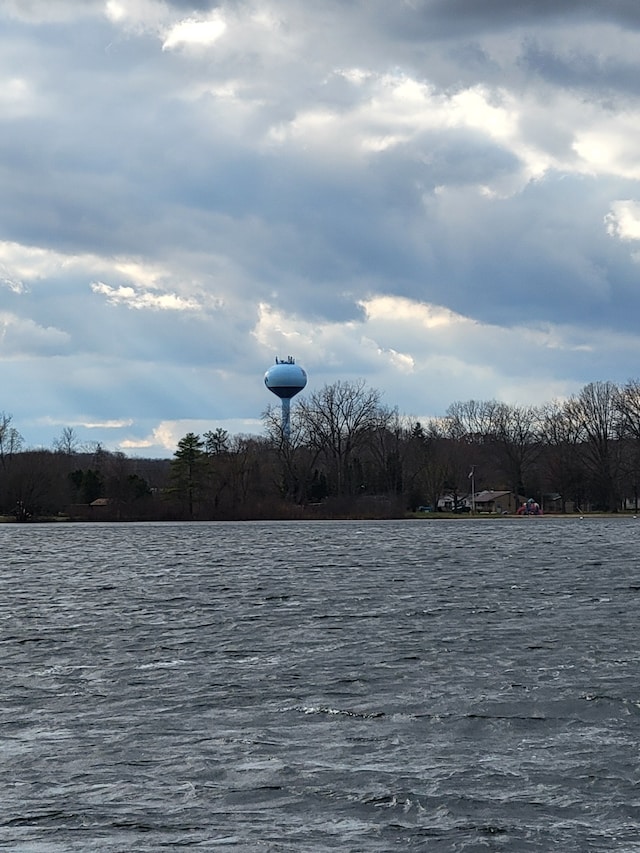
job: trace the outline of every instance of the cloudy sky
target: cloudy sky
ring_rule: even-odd
[[[440,416],[453,401],[477,399],[532,405],[568,396],[590,381],[637,378],[640,347],[640,3],[628,0],[320,0],[0,0],[0,404],[30,446],[49,447],[66,426],[81,438],[135,456],[170,456],[184,433],[224,427],[233,434],[262,432],[260,413],[277,400],[263,387],[263,374],[276,358],[292,355],[308,371],[311,391],[338,380],[363,378],[405,416]]]

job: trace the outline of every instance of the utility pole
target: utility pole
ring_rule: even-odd
[[[472,514],[475,514],[475,466],[472,464],[470,474],[468,475],[471,482],[471,508]]]

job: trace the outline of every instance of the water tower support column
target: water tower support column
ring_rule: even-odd
[[[290,407],[291,399],[287,397],[281,399],[282,417],[282,430],[284,439],[288,442],[290,438]]]

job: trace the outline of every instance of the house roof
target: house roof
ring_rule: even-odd
[[[475,494],[474,499],[474,503],[488,503],[511,494],[510,490],[483,490]]]

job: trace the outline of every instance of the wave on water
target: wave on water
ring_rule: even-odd
[[[366,712],[322,706],[293,706],[288,708],[284,708],[283,711],[294,711],[309,715],[316,714],[323,714],[331,716],[342,716],[361,719],[379,719],[386,716],[384,712]]]
[[[372,523],[1,526],[0,643],[2,653],[0,849],[18,853],[152,853],[177,849],[278,853],[423,853],[550,853],[631,853],[639,850],[640,808],[637,751],[640,709],[640,633],[637,628],[638,554],[637,523],[610,522],[529,526],[524,540],[521,525],[461,522],[456,524]]]

